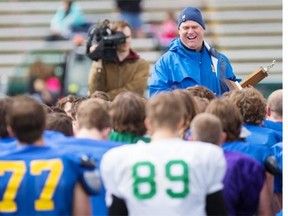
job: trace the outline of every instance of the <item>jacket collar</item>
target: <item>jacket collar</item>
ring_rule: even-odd
[[[130,50],[130,51],[127,57],[121,61],[122,63],[123,62],[127,60],[135,60],[141,58],[139,56],[136,52],[131,49]],[[119,61],[118,57],[117,60],[114,61],[119,63],[120,61]]]

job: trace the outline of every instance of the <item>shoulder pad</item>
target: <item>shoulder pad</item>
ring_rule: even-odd
[[[274,156],[270,156],[266,158],[265,163],[265,167],[267,171],[274,175],[278,175],[281,174],[281,170],[277,162],[275,157]]]
[[[81,155],[80,158],[80,165],[86,167],[96,168],[96,164],[95,161],[94,161],[86,155]]]
[[[101,185],[100,174],[98,170],[96,169],[93,171],[85,171],[83,174],[83,178],[85,186],[89,194],[95,194],[99,193],[100,189],[101,189]]]

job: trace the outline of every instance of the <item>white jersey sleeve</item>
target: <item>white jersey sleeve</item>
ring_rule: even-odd
[[[123,153],[122,155],[123,150],[125,153],[126,145],[121,146],[117,147],[111,149],[104,154],[102,158],[100,168],[101,176],[103,180],[105,188],[108,189],[107,192],[113,194],[118,197],[122,198],[121,194],[118,192],[117,188],[121,179],[119,178],[124,175],[121,170],[121,162],[126,159],[124,157],[122,160]]]
[[[224,178],[226,171],[226,162],[224,154],[222,149],[217,146],[214,147],[216,148],[215,150],[213,153],[213,154],[208,163],[205,175],[207,180],[208,189],[207,194],[211,194],[223,189],[223,184],[222,182]],[[201,144],[206,146],[206,142]],[[207,142],[207,146],[212,144],[208,144]]]

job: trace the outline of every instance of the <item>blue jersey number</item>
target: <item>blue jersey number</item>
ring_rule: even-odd
[[[39,199],[35,200],[34,207],[36,211],[49,211],[54,209],[54,202],[52,199],[56,188],[63,172],[63,162],[59,159],[52,159],[50,160],[34,160],[30,162],[30,174],[35,176],[40,174],[44,171],[49,171],[49,175],[48,175],[40,195]],[[0,176],[2,176],[7,172],[12,173],[9,180],[5,191],[3,195],[3,198],[0,202],[0,212],[17,212],[17,204],[15,200],[16,195],[22,181],[27,171],[27,168],[24,161],[0,161]]]

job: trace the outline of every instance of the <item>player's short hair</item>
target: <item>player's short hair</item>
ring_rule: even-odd
[[[66,113],[62,108],[55,106],[50,106],[51,112],[48,113],[61,113],[66,114]]]
[[[9,97],[4,98],[0,99],[0,136],[1,138],[5,138],[9,136],[7,129],[6,116],[6,115],[8,111],[10,103],[11,105],[12,99]]]
[[[78,99],[78,97],[74,95],[67,95],[67,96],[60,99],[56,102],[56,106],[64,110],[65,104],[68,103],[72,103]]]
[[[226,141],[230,142],[238,140],[240,136],[243,121],[242,118],[241,114],[236,105],[232,103],[228,99],[224,98],[220,99],[216,99],[211,101],[205,111],[206,113],[210,113],[216,115],[221,121],[224,133],[225,131],[226,133]]]
[[[252,87],[248,87],[250,88],[245,88],[241,90],[232,91],[230,95],[227,98],[237,106],[241,113],[243,117],[244,122],[256,125],[261,125],[262,121],[265,119],[266,115],[266,101],[263,95],[256,89]]]
[[[45,129],[47,130],[51,130],[60,132],[67,136],[73,136],[73,132],[72,119],[65,113],[57,112],[53,112],[46,115],[46,124]]]
[[[107,101],[111,101],[111,99],[109,95],[107,95],[109,94],[103,91],[99,91],[97,90],[93,92],[90,96],[90,98],[97,98]]]
[[[52,107],[44,103],[41,103],[41,104],[43,108],[46,113],[46,114],[51,113],[53,112],[52,108],[50,108]]]
[[[71,116],[73,120],[76,120],[76,117],[78,110],[79,107],[82,102],[88,99],[88,97],[80,97],[78,98],[74,101],[71,103]]]
[[[185,113],[185,109],[183,103],[183,101],[176,96],[173,92],[162,92],[157,95],[154,96],[147,102],[146,111],[147,118],[151,121],[152,130],[163,127],[169,128],[172,130],[176,130],[181,120],[184,120]]]
[[[110,128],[112,126],[110,117],[107,109],[98,99],[94,98],[89,98],[81,103],[77,111],[76,117],[79,127],[82,128],[92,129],[94,128],[100,131],[101,131],[106,128]]]
[[[185,110],[185,117],[184,128],[187,129],[190,127],[191,122],[195,116],[199,113],[199,109],[197,104],[194,98],[190,95],[188,91],[184,89],[177,89],[173,91],[174,96],[175,95],[184,102],[183,103]]]
[[[206,107],[207,107],[210,101],[206,98],[195,96],[194,95],[194,99],[197,104],[199,111],[199,113],[201,113],[205,112]]]
[[[267,100],[267,106],[274,112],[278,115],[282,117],[283,109],[283,91],[282,89],[278,89],[278,90],[273,91],[269,96]]]
[[[16,96],[12,98],[12,102],[10,106],[9,105],[9,110],[6,117],[7,125],[10,126],[17,139],[21,142],[29,144],[34,144],[32,143],[36,141],[41,137],[45,127],[46,119],[46,113],[43,107],[39,102],[32,98],[28,96],[24,95],[19,95],[21,96]]]
[[[216,98],[216,95],[209,89],[205,87],[200,85],[195,85],[197,86],[188,87],[186,88],[191,95],[200,97],[201,98],[206,98],[210,101]]]
[[[194,140],[206,142],[211,143],[218,145],[222,144],[221,143],[221,136],[223,131],[222,126],[222,124],[219,118],[213,114],[209,113],[200,113],[192,120],[191,125],[191,131],[192,135],[194,138]]]
[[[123,92],[116,96],[112,102],[111,105],[110,113],[112,120],[113,125],[113,129],[118,132],[127,132],[135,134],[139,136],[143,136],[146,132],[146,128],[144,122],[146,117],[145,106],[146,101],[142,97],[135,93],[131,92]]]

